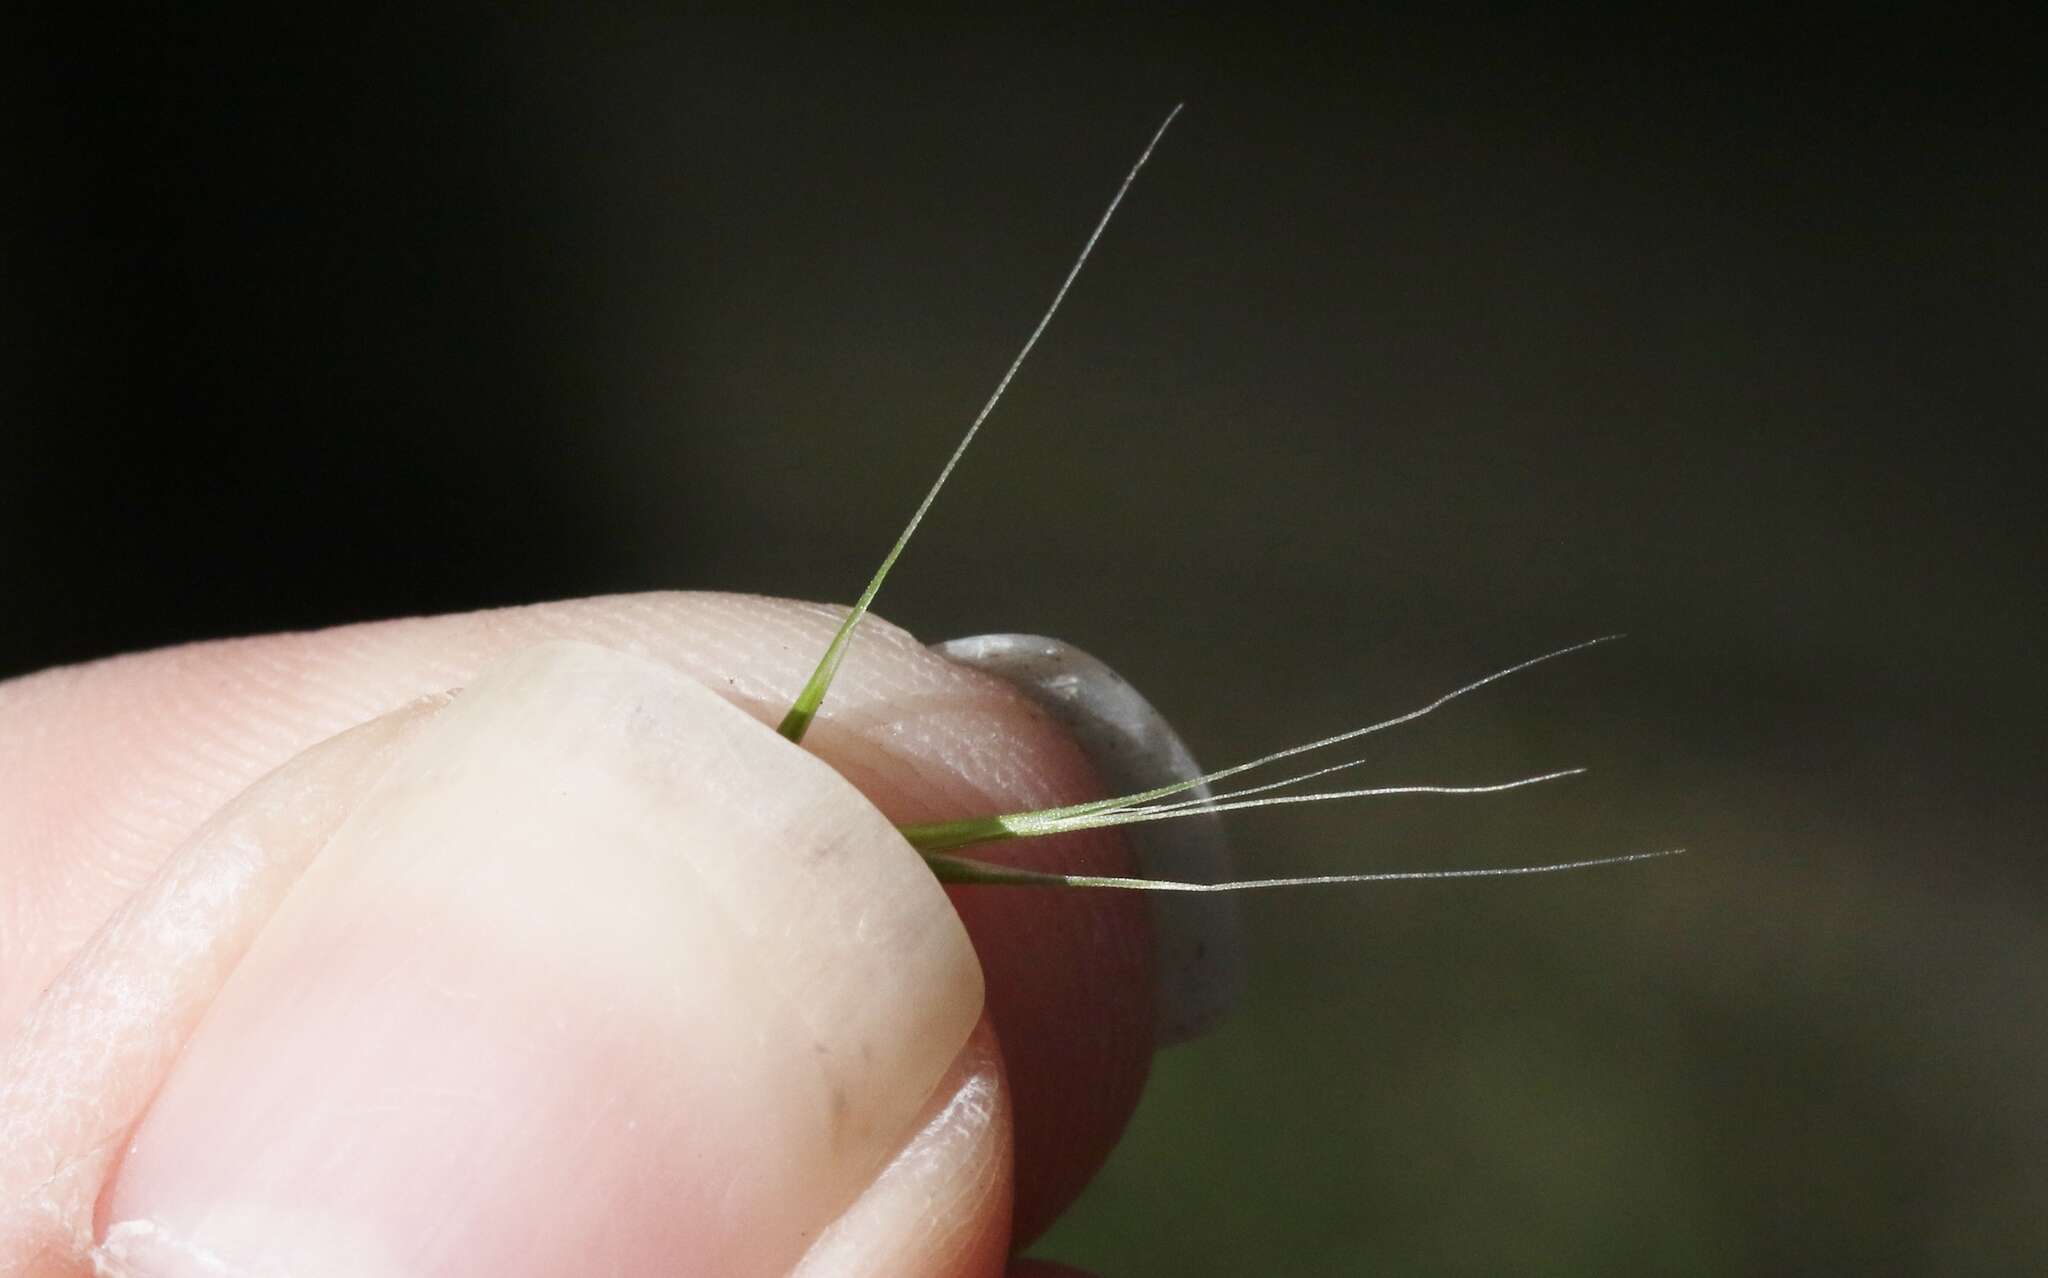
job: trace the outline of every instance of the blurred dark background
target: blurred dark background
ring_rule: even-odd
[[[882,597],[882,612],[928,637],[1021,628],[1069,637],[1123,669],[1218,763],[1387,714],[1559,642],[1622,628],[1629,642],[1501,686],[1381,745],[1374,778],[1473,781],[1585,762],[1591,777],[1514,797],[1256,813],[1234,826],[1246,870],[1266,873],[1516,862],[1687,844],[1685,860],[1563,878],[1248,898],[1254,981],[1241,1016],[1218,1036],[1162,1056],[1153,1092],[1104,1178],[1041,1250],[1122,1274],[2032,1272],[2048,1262],[2048,879],[2043,863],[2040,480],[2048,274],[2039,48],[2016,23],[1892,11],[1853,27],[1406,18],[824,17],[796,6],[721,19],[618,10],[546,19],[38,11],[17,28],[0,338],[14,363],[0,433],[0,675],[187,639],[617,590],[694,586],[849,599],[1030,325],[1129,159],[1174,100],[1191,103],[1034,360]]]

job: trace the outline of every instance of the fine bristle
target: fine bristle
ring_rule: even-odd
[[[941,881],[964,884],[1085,888],[1184,893],[1218,893],[1301,887],[1317,887],[1413,881],[1515,877],[1586,870],[1682,855],[1685,849],[1680,848],[1555,863],[1511,867],[1377,872],[1273,878],[1204,883],[1107,876],[1066,875],[1017,869],[945,854],[929,855],[925,858]]]
[[[858,625],[868,611],[881,586],[960,461],[1054,317],[1138,175],[1184,105],[1176,104],[1152,135],[1103,212],[1043,314],[976,415],[869,582],[836,631],[818,665],[777,728],[791,742],[800,742],[823,702]]]
[[[913,846],[926,853],[945,852],[976,844],[1022,837],[1038,837],[1084,829],[1259,807],[1403,794],[1485,794],[1525,787],[1582,773],[1582,768],[1560,770],[1501,783],[1477,785],[1406,785],[1360,788],[1301,795],[1269,794],[1364,762],[1356,760],[1306,772],[1286,779],[1199,798],[1175,799],[1189,791],[1288,759],[1341,744],[1418,720],[1456,699],[1535,666],[1615,640],[1620,635],[1608,635],[1568,645],[1512,665],[1459,686],[1410,711],[1379,722],[1272,752],[1249,761],[1144,791],[1060,807],[941,822],[909,824],[899,827]]]

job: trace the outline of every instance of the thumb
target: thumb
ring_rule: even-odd
[[[837,773],[688,678],[658,664],[585,645],[535,648],[482,678],[428,723],[355,807],[264,928],[171,1068],[100,1202],[100,1271],[144,1275],[552,1275],[570,1272],[780,1274],[797,1267],[823,1234],[839,1255],[909,1260],[921,1239],[949,1239],[948,1270],[1000,1262],[1004,1230],[1006,1122],[995,1055],[981,1035],[982,979],[963,927],[942,892],[886,820]],[[968,1169],[943,1195],[900,1192],[902,1179]]]

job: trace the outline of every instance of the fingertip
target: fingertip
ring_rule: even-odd
[[[0,844],[21,850],[0,872],[0,905],[39,926],[0,941],[0,1027],[201,822],[262,775],[319,741],[416,698],[469,683],[491,665],[547,639],[579,639],[652,659],[682,671],[760,721],[774,723],[808,674],[841,615],[839,608],[752,596],[664,593],[600,598],[188,646],[0,684],[0,760],[24,765],[0,770]],[[1018,1237],[1033,1237],[1081,1190],[1122,1130],[1150,1066],[1153,972],[1146,906],[1125,895],[965,888],[952,897],[977,946],[1016,1101]],[[941,658],[905,632],[875,618],[864,626],[807,744],[895,821],[947,818],[1081,801],[1103,793],[1094,769],[1068,733],[1005,682]],[[1040,867],[1130,873],[1130,851],[1118,835],[1099,831],[1010,847],[1004,853]]]
[[[165,1278],[193,1273],[545,1275],[576,1271],[658,1273],[679,1258],[704,1273],[783,1273],[902,1143],[967,1041],[981,1009],[980,978],[958,918],[899,835],[839,775],[669,667],[586,644],[540,646],[499,666],[460,695],[374,785],[293,889],[179,1054],[105,1195],[102,1254],[116,1270]]]

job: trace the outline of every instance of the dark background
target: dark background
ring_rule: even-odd
[[[2036,52],[2013,22],[1899,14],[1853,26],[1572,25],[1530,14],[1467,21],[824,17],[794,10],[725,20],[633,14],[482,21],[35,14],[20,31],[0,338],[14,363],[0,439],[0,675],[185,639],[616,590],[696,586],[849,599],[1034,318],[1124,167],[1173,101],[1191,101],[1069,305],[882,597],[882,612],[928,637],[1022,628],[1066,636],[1119,666],[1217,763],[1405,709],[1466,678],[1578,637],[1625,628],[1628,642],[1501,686],[1379,746],[1376,780],[1480,780],[1586,762],[1591,777],[1527,795],[1254,813],[1234,826],[1248,873],[1509,863],[1687,844],[1684,860],[1562,878],[1248,898],[1254,981],[1241,1016],[1217,1037],[1162,1057],[1153,1092],[1104,1178],[1042,1250],[1123,1274],[2029,1272],[2048,1262],[2048,871],[2043,864],[2040,479],[2048,203]]]

